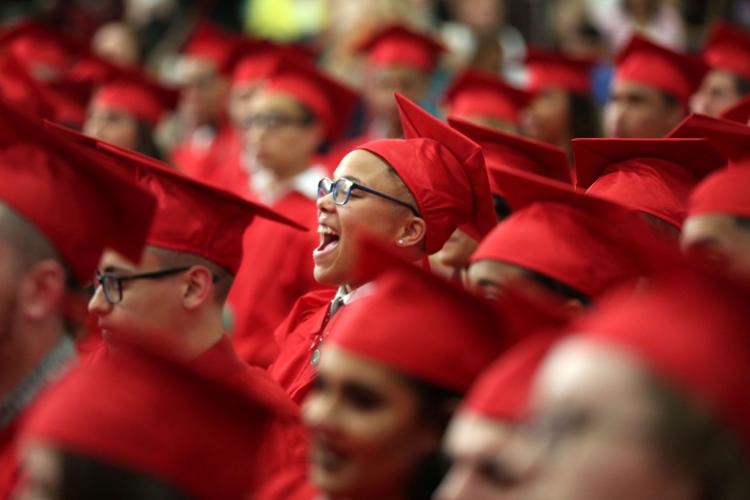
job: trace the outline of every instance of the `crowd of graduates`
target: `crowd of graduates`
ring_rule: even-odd
[[[273,41],[236,33],[199,17],[189,22],[168,71],[153,71],[140,64],[133,29],[121,21],[104,24],[90,38],[40,18],[20,18],[0,28],[0,499],[38,499],[483,500],[745,500],[750,498],[750,92],[750,33],[721,20],[709,25],[700,51],[678,50],[664,33],[636,26],[618,39],[612,61],[529,45],[513,58],[513,36],[492,37],[507,54],[484,55],[486,38],[478,37],[472,63],[445,71],[455,54],[450,38],[403,20],[374,23],[350,48],[359,72],[344,79],[325,68],[325,55],[309,43]],[[603,77],[607,88],[602,108],[596,93]]]

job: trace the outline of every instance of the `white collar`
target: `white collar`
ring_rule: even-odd
[[[340,299],[343,305],[347,305],[355,301],[372,293],[374,286],[373,282],[368,282],[353,290],[347,292],[347,287],[343,286],[339,287],[333,301],[339,300]]]

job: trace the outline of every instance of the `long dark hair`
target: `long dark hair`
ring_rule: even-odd
[[[463,395],[453,390],[429,383],[417,378],[404,376],[406,383],[412,388],[418,399],[419,411],[419,416],[424,425],[435,428],[440,435],[444,435],[455,410]],[[429,500],[441,482],[449,467],[448,461],[439,448],[424,457],[414,468],[407,487],[407,499],[412,500]]]

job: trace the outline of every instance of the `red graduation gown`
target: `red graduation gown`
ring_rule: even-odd
[[[317,212],[314,201],[297,192],[292,192],[272,205],[274,209],[311,229],[306,233],[262,219],[256,219],[245,232],[243,246],[243,260],[234,281],[228,300],[234,314],[233,339],[239,355],[245,361],[255,366],[266,367],[274,361],[278,353],[273,334],[275,328],[283,321],[298,298],[310,291],[323,287],[314,280],[312,253],[320,240],[314,230],[317,225]]]
[[[4,500],[10,498],[14,490],[18,485],[20,477],[20,464],[18,458],[17,442],[18,432],[23,416],[26,412],[24,412],[15,418],[10,424],[0,431],[0,500]]]
[[[279,415],[266,436],[263,446],[262,454],[264,458],[263,463],[257,465],[262,468],[260,477],[272,478],[284,471],[298,469],[306,467],[307,438],[298,416],[298,410],[275,381],[273,381],[265,370],[247,365],[237,355],[229,339],[225,334],[219,342],[191,362],[193,366],[230,382],[244,385],[254,393],[257,400],[276,411]]]
[[[279,356],[269,369],[269,373],[282,387],[297,405],[302,403],[310,390],[316,374],[315,368],[311,363],[311,357],[321,338],[325,338],[334,326],[339,315],[335,315],[330,321],[326,322],[331,301],[335,298],[336,290],[328,289],[308,293],[299,299],[287,318],[279,327],[274,334],[279,346]]]

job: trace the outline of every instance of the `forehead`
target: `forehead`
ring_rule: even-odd
[[[732,236],[739,230],[737,226],[734,222],[732,216],[724,214],[701,214],[688,217],[683,224],[682,233],[683,242],[688,243],[708,238],[718,238],[724,236]]]
[[[300,102],[293,95],[283,92],[271,90],[261,87],[254,90],[250,103],[250,107],[257,112],[266,112],[273,111],[277,112],[298,113],[300,110]]]
[[[393,188],[397,181],[396,174],[390,173],[386,162],[376,155],[368,151],[359,149],[351,152],[344,157],[339,164],[334,173],[334,179],[338,179],[344,177],[348,177],[354,180],[370,187],[377,188],[388,187]]]
[[[495,453],[503,447],[510,435],[511,429],[510,425],[488,419],[468,410],[459,411],[451,422],[445,437],[445,448],[448,453],[455,456],[470,455],[481,455],[491,453]]]
[[[101,257],[99,267],[100,269],[113,268],[130,271],[136,271],[142,268],[151,267],[158,263],[158,259],[156,253],[146,247],[143,251],[140,262],[136,263],[113,250],[109,249],[105,250]]]
[[[499,284],[509,282],[517,279],[526,277],[526,273],[521,267],[504,262],[496,260],[485,259],[472,263],[469,269],[469,278],[475,280],[488,280]]]
[[[590,407],[625,408],[648,404],[645,388],[645,368],[634,358],[622,350],[580,337],[573,337],[562,342],[552,351],[543,364],[535,382],[533,402],[535,406],[547,404],[570,404],[581,407]]]
[[[406,388],[405,382],[391,369],[384,365],[349,352],[334,345],[324,347],[319,366],[320,375],[330,380],[342,383],[349,382],[355,382],[375,389],[389,387]]]
[[[371,78],[381,81],[419,81],[426,79],[426,75],[418,69],[409,66],[399,65],[390,65],[380,66],[374,65],[370,67]]]
[[[644,98],[657,99],[661,96],[660,90],[652,86],[629,80],[619,79],[614,79],[612,86],[612,94],[623,96],[631,96]]]
[[[178,76],[183,80],[188,81],[199,78],[215,76],[217,72],[215,63],[207,58],[194,56],[182,56],[179,61],[177,70]]]

